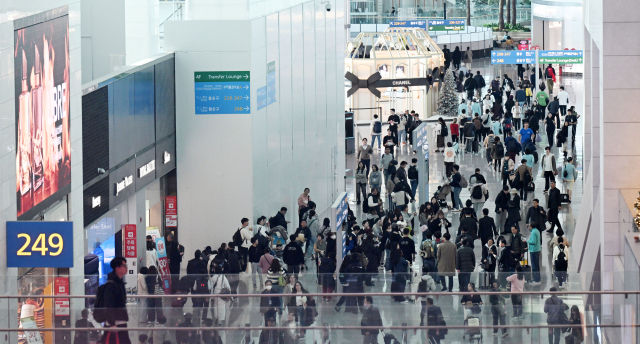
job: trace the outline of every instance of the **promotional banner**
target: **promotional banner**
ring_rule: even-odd
[[[158,254],[159,269],[159,273],[161,278],[163,282],[163,289],[167,295],[171,293],[171,282],[170,273],[168,265],[169,262],[167,256],[165,239],[161,237],[156,239],[156,246]]]
[[[177,196],[168,196],[165,200],[165,227],[177,227]]]
[[[137,256],[137,241],[136,224],[128,224],[126,225],[122,225],[123,241],[122,239],[124,258],[134,258],[134,261]]]
[[[55,283],[54,292],[55,295],[69,295],[69,281],[68,277],[56,277],[54,283]],[[63,299],[55,299],[55,316],[70,316],[69,298],[65,298]]]
[[[70,138],[69,39],[68,15],[66,15],[14,31],[14,54],[16,137],[16,175],[17,219],[30,219],[69,192],[71,179]]]

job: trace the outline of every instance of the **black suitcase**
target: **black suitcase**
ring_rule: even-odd
[[[479,146],[478,141],[474,140],[473,139],[472,146],[473,153],[478,153],[479,151]]]
[[[561,203],[569,203],[569,197],[568,193],[561,193]]]

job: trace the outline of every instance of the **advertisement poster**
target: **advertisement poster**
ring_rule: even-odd
[[[170,273],[168,265],[168,261],[166,249],[165,239],[161,237],[156,239],[156,245],[158,254],[159,268],[159,273],[161,278],[163,282],[163,288],[166,294],[171,294],[171,282]]]
[[[69,39],[68,14],[61,17],[23,28],[14,31],[14,57],[16,134],[17,216],[29,217],[44,209],[64,194],[71,181],[70,115],[69,110],[70,95],[69,84]],[[43,202],[50,197],[58,195],[49,202]]]
[[[124,258],[137,258],[137,245],[136,228],[136,224],[128,224],[126,225],[122,225],[123,241],[122,239],[123,246]]]
[[[43,344],[43,341],[41,335],[38,331],[24,331],[24,338],[26,339],[26,343],[31,344]],[[33,317],[27,317],[25,318],[21,318],[20,321],[23,329],[38,329],[36,322]]]
[[[177,227],[177,196],[168,196],[165,200],[165,220],[166,218],[165,227]]]
[[[69,298],[65,298],[63,299],[55,299],[55,303],[54,307],[55,311],[55,316],[70,316],[70,309]],[[55,295],[69,295],[69,279],[66,277],[56,277],[55,280],[55,284],[54,291]]]

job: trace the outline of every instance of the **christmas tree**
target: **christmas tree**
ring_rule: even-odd
[[[456,86],[452,70],[448,69],[445,76],[443,86],[440,93],[438,104],[438,110],[441,116],[457,116],[459,100],[459,98],[456,93]]]

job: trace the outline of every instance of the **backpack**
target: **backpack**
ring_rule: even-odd
[[[565,165],[563,173],[563,177],[566,178],[568,177],[568,172],[566,168],[566,165]]]
[[[228,272],[234,274],[238,273],[242,270],[240,261],[235,253],[230,253],[227,260]]]
[[[448,129],[446,123],[445,125],[441,125],[442,129],[441,127],[441,135],[444,136],[448,136],[449,134]]]
[[[524,171],[523,178],[524,178],[523,182],[525,186],[529,185],[532,181],[532,178],[528,168]]]
[[[216,256],[211,262],[209,269],[209,274],[212,275],[216,274],[215,270],[216,266],[221,268],[221,273],[225,273],[228,272],[228,266],[224,257],[224,255],[219,253]]]
[[[242,245],[243,241],[240,228],[238,228],[236,232],[234,234],[232,238],[233,241],[236,246],[239,247]]]
[[[375,134],[380,134],[382,129],[381,122],[379,121],[375,121],[374,124],[373,130]]]
[[[432,240],[430,239],[426,239],[426,240],[422,242],[421,248],[420,255],[423,259],[432,258],[436,257],[435,256],[433,250]]]
[[[566,255],[563,248],[559,253],[555,262],[556,268],[556,270],[564,271],[567,268],[568,264],[566,257]]]
[[[482,197],[482,189],[481,185],[477,185],[473,187],[472,193],[471,195],[473,199],[481,199]]]
[[[505,154],[504,149],[504,145],[503,147],[502,143],[497,143],[496,145],[495,143],[496,158],[499,159],[503,158]]]
[[[95,304],[94,305],[93,316],[95,320],[99,323],[107,322],[107,315],[111,310],[104,308],[105,299],[104,292],[105,294],[107,284],[111,283],[116,284],[111,280],[107,280],[106,283],[98,287],[96,294]]]
[[[417,180],[418,178],[418,171],[416,166],[413,165],[409,167],[408,172],[408,179]]]
[[[509,152],[516,152],[518,151],[517,142],[514,138],[513,140],[509,140],[507,143],[507,147]]]
[[[512,124],[511,120],[507,118],[507,120],[506,118],[504,122],[505,130],[507,131],[511,131],[512,129]]]
[[[464,188],[468,187],[468,183],[466,179],[463,175],[459,173],[461,178],[459,183],[460,185],[460,187]]]

